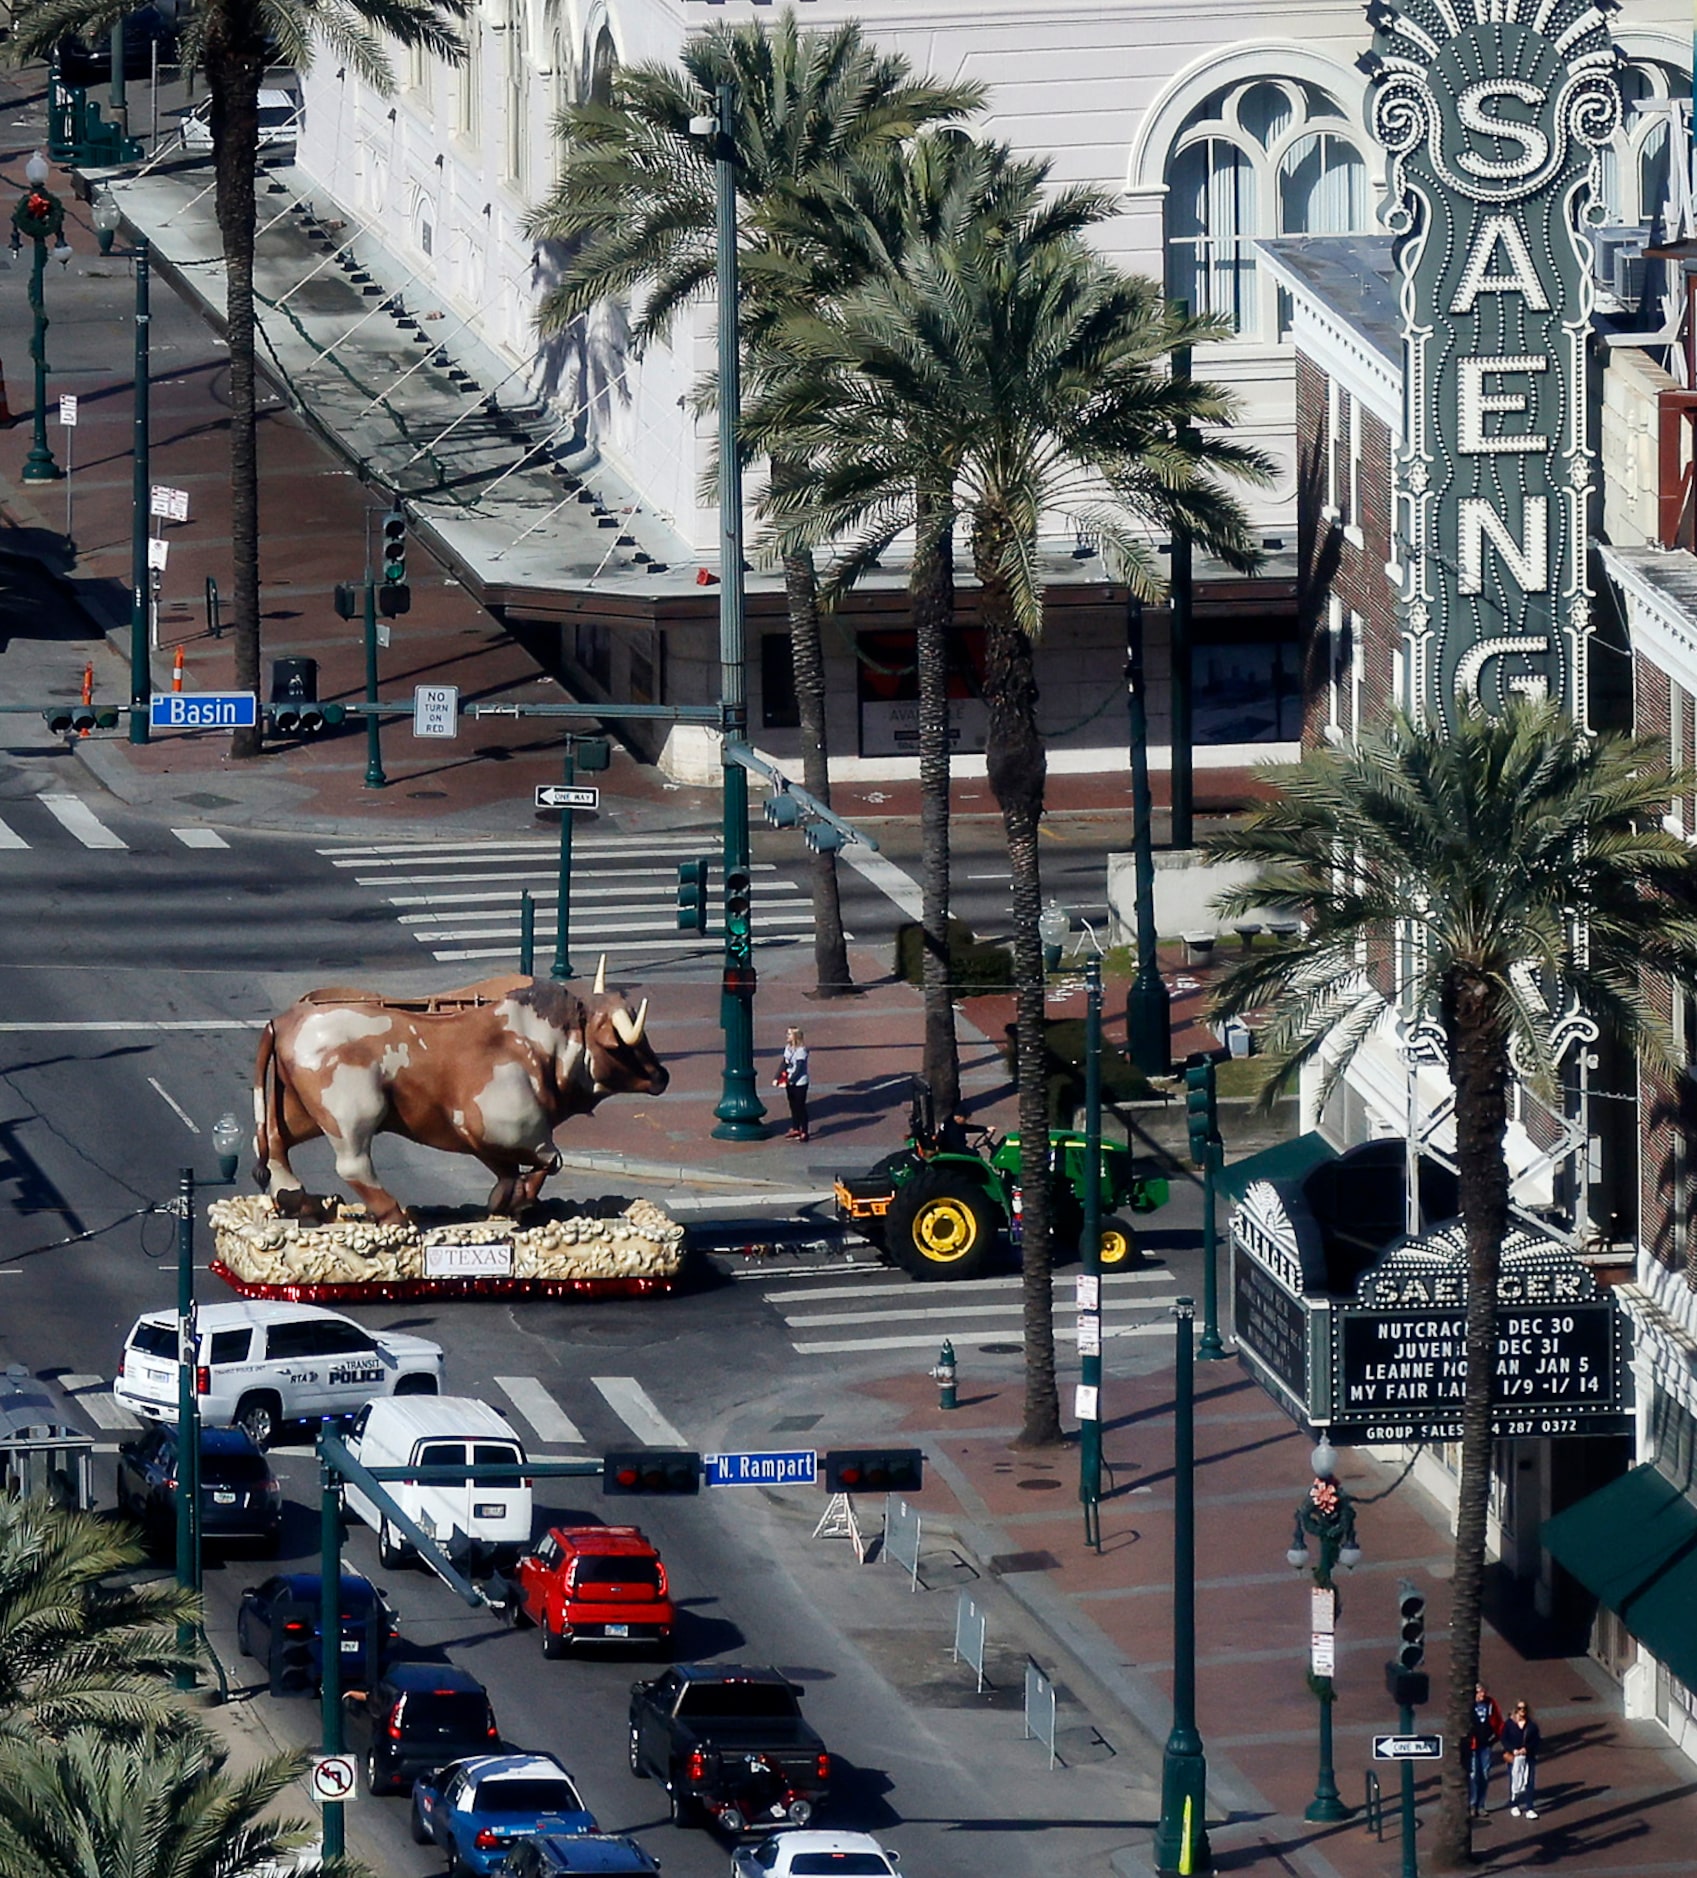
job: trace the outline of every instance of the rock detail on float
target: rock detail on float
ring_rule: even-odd
[[[449,1209],[422,1212],[417,1221],[377,1223],[362,1206],[345,1207],[331,1219],[315,1220],[284,1216],[267,1195],[244,1195],[212,1202],[207,1215],[217,1248],[212,1270],[242,1296],[321,1302],[430,1297],[564,1297],[639,1296],[670,1292],[682,1277],[685,1229],[658,1205],[645,1199],[547,1205],[522,1225],[510,1217]]]

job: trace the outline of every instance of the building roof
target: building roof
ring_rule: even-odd
[[[1392,239],[1388,236],[1334,235],[1330,236],[1290,236],[1258,242],[1258,251],[1268,259],[1276,276],[1291,290],[1305,293],[1368,344],[1388,366],[1400,373],[1402,362],[1402,340]]]

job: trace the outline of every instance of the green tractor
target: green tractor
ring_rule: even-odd
[[[959,1281],[983,1276],[991,1267],[1004,1234],[1017,1251],[1021,1239],[1020,1142],[1017,1132],[1002,1136],[952,1120],[935,1125],[928,1091],[921,1085],[913,1100],[907,1144],[862,1175],[839,1177],[834,1184],[838,1216],[919,1281]],[[1107,1272],[1138,1262],[1131,1215],[1151,1212],[1167,1202],[1167,1179],[1135,1173],[1129,1148],[1106,1140],[1099,1145],[1098,1200],[1100,1263]],[[1081,1242],[1088,1171],[1085,1136],[1074,1131],[1052,1130],[1050,1139],[1056,1263],[1072,1255]]]

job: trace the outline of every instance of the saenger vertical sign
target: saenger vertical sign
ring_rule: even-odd
[[[1599,177],[1599,152],[1621,121],[1614,49],[1602,7],[1585,0],[1402,0],[1371,7],[1374,131],[1387,150],[1404,338],[1405,444],[1397,462],[1398,558],[1403,561],[1404,704],[1430,720],[1452,725],[1463,700],[1498,713],[1515,694],[1548,695],[1583,717],[1591,611],[1585,556],[1595,467],[1588,434],[1589,220]]]

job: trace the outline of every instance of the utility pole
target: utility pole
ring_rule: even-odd
[[[1101,1551],[1100,1513],[1102,1459],[1101,1258],[1100,1198],[1102,982],[1100,960],[1094,956],[1086,964],[1087,1001],[1085,1051],[1085,1182],[1083,1203],[1082,1278],[1079,1316],[1080,1382],[1080,1498],[1084,1508],[1086,1542]]]
[[[199,1438],[195,1373],[197,1356],[194,1290],[194,1233],[195,1177],[193,1168],[180,1168],[177,1201],[178,1309],[179,1333],[176,1516],[176,1578],[181,1589],[198,1590]],[[177,1638],[180,1650],[192,1649],[197,1632],[194,1623],[179,1624]],[[179,1671],[178,1687],[186,1690],[194,1687],[193,1671]]]
[[[1128,594],[1126,679],[1128,696],[1129,742],[1134,818],[1135,919],[1137,952],[1136,975],[1127,1000],[1127,1043],[1133,1062],[1146,1077],[1165,1076],[1171,1072],[1171,1033],[1170,994],[1160,974],[1154,896],[1154,863],[1152,833],[1152,803],[1148,767],[1148,729],[1145,676],[1143,604],[1134,594]]]
[[[148,743],[151,684],[149,634],[151,578],[147,560],[150,495],[150,343],[150,247],[146,239],[138,236],[135,243],[134,421],[132,497],[132,599],[130,629],[131,696],[129,742],[134,745]]]
[[[554,981],[566,981],[574,974],[569,952],[569,935],[574,809],[568,804],[561,808],[557,873],[557,915],[556,940],[550,975]],[[564,744],[562,781],[569,788],[576,780],[576,747],[574,737],[567,735]]]
[[[342,1753],[341,1654],[342,1627],[340,1607],[341,1547],[340,1519],[341,1512],[336,1473],[321,1451],[319,1459],[321,1486],[320,1628],[322,1752],[327,1755]],[[326,1862],[342,1859],[345,1852],[345,1827],[343,1805],[339,1800],[322,1802],[323,1858]],[[368,1672],[374,1680],[378,1671],[374,1633],[367,1631]]]
[[[717,301],[720,534],[720,696],[723,745],[746,740],[747,725],[742,493],[739,437],[740,391],[736,160],[732,134],[736,105],[736,87],[726,83],[717,88],[714,118],[691,122],[711,126],[716,169]],[[753,1056],[753,1003],[755,982],[749,921],[727,918],[721,1009],[725,1051],[715,1139],[763,1140],[765,1108],[757,1093]],[[750,877],[747,771],[722,753],[723,863],[727,894]]]
[[[1169,603],[1170,607],[1171,686],[1170,847],[1177,851],[1191,848],[1194,837],[1193,739],[1194,735],[1192,609],[1193,546],[1182,526],[1175,525],[1171,542]],[[1170,369],[1174,380],[1187,381],[1192,377],[1192,348],[1187,344],[1173,348]],[[1171,307],[1180,318],[1189,319],[1189,302],[1174,301]],[[1190,426],[1180,425],[1178,438],[1181,448],[1190,441]]]

